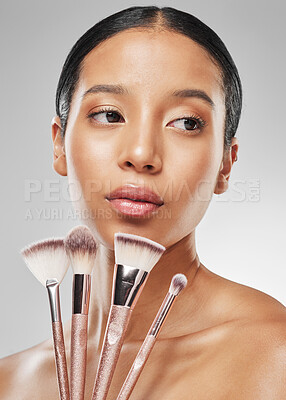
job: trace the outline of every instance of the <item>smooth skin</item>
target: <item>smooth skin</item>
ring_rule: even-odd
[[[257,290],[228,280],[213,273],[200,262],[195,243],[195,229],[205,213],[213,194],[221,194],[227,190],[231,171],[238,149],[238,140],[233,138],[231,147],[225,152],[223,146],[223,134],[225,114],[224,97],[219,69],[204,50],[186,36],[158,29],[133,29],[122,32],[103,42],[87,55],[73,98],[64,142],[60,134],[60,120],[57,115],[52,121],[52,134],[54,153],[54,170],[61,175],[67,176],[72,188],[71,195],[76,210],[83,213],[83,223],[89,226],[100,244],[93,276],[89,332],[86,398],[90,400],[109,309],[114,261],[113,241],[114,233],[120,231],[144,236],[163,244],[167,249],[154,269],[134,310],[107,400],[115,399],[175,273],[185,273],[189,283],[177,300],[159,336],[155,347],[131,396],[131,400],[286,400],[286,311],[284,306],[273,298]],[[0,398],[5,400],[26,399],[57,399],[57,391],[52,342],[49,340],[23,352],[7,357],[1,361]],[[105,198],[109,192],[126,183],[148,186],[164,199],[164,205],[157,211],[143,218],[122,216]],[[90,89],[103,84],[122,85],[129,93],[98,92]],[[184,97],[172,96],[172,91],[190,89],[203,92],[212,100],[212,104],[201,96]],[[70,324],[65,327],[66,344],[69,362]],[[115,114],[95,114],[103,106],[110,107]]]

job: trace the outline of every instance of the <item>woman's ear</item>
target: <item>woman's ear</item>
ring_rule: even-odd
[[[225,151],[224,154],[219,173],[218,174],[216,183],[214,191],[215,194],[221,194],[225,192],[228,188],[228,182],[233,164],[237,160],[237,156],[238,148],[239,147],[237,138],[233,137],[232,142],[230,148]]]
[[[67,169],[65,152],[64,145],[64,141],[61,136],[61,125],[60,118],[56,115],[52,120],[52,130],[53,152],[53,167],[55,171],[59,174],[63,176],[67,176]]]

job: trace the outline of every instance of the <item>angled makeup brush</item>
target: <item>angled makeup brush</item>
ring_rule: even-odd
[[[114,238],[115,262],[113,285],[112,304],[110,309],[102,348],[94,387],[93,391],[92,400],[105,400],[107,396],[110,385],[119,356],[132,311],[136,304],[149,275],[150,271],[159,260],[165,250],[165,247],[147,238],[135,235],[124,233],[115,233]]]
[[[168,292],[157,314],[145,339],[136,357],[125,381],[116,400],[128,400],[133,390],[149,356],[155,344],[157,337],[176,298],[179,294],[185,287],[187,283],[187,278],[182,274],[176,274],[172,279],[170,287]]]
[[[71,365],[70,376],[71,400],[84,400],[86,368],[88,316],[91,284],[91,274],[94,266],[97,248],[96,242],[90,230],[85,226],[77,226],[70,231],[64,241],[65,248],[70,260],[73,271],[72,310],[71,337]]]
[[[61,400],[69,400],[69,388],[65,349],[63,331],[61,317],[59,289],[60,284],[66,274],[69,264],[69,260],[65,252],[64,243],[62,238],[52,238],[32,243],[22,249],[21,253],[27,266],[40,283],[47,288],[49,298],[52,322],[53,339],[54,345],[56,368],[59,391]]]

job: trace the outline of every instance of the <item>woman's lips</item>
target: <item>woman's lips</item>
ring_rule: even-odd
[[[119,199],[110,199],[109,201],[112,206],[113,207],[118,210],[123,214],[130,216],[144,216],[157,210],[160,206],[156,204],[148,202],[131,200],[129,199],[117,198]]]
[[[144,216],[157,210],[160,206],[164,204],[163,199],[146,186],[138,186],[131,184],[127,184],[123,186],[116,189],[109,194],[106,198],[114,208],[123,214],[131,216]]]

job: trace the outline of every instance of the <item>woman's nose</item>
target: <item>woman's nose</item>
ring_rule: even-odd
[[[158,141],[158,136],[153,130],[145,128],[145,130],[141,128],[140,131],[125,133],[125,139],[121,146],[121,151],[118,158],[118,164],[121,168],[126,170],[133,169],[139,172],[148,172],[154,174],[159,172],[162,168],[162,161],[161,150]]]

